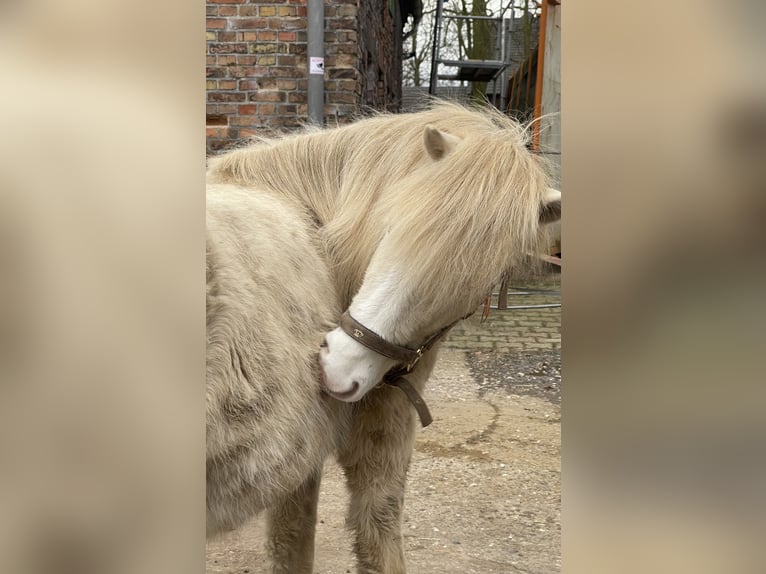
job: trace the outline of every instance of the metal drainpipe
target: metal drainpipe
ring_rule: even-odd
[[[320,126],[324,125],[324,0],[307,0],[308,40],[308,93],[307,97],[308,103],[308,116],[309,122]]]

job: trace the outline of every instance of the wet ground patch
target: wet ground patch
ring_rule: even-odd
[[[561,403],[561,352],[557,349],[549,350],[532,350],[521,352],[506,353],[471,351],[466,352],[466,362],[473,378],[478,387],[479,396],[482,397],[489,392],[504,391],[509,394],[534,396],[557,404]]]

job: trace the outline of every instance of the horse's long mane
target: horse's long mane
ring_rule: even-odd
[[[538,159],[527,151],[528,130],[498,111],[468,109],[457,104],[438,102],[423,112],[393,115],[382,114],[336,129],[309,129],[301,133],[261,141],[209,160],[208,181],[235,183],[284,196],[309,210],[319,224],[334,264],[344,268],[345,288],[350,295],[359,285],[371,257],[385,232],[402,238],[400,258],[417,266],[422,280],[432,290],[433,298],[454,293],[456,280],[469,298],[488,288],[504,271],[517,268],[541,248],[539,211],[548,182],[546,172]],[[423,141],[424,129],[429,125],[462,139],[453,153],[436,162],[427,156]]]

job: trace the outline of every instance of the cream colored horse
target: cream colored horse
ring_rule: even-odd
[[[235,150],[210,161],[207,203],[207,494],[208,534],[234,528],[261,511],[269,510],[272,571],[295,574],[312,572],[317,497],[323,461],[334,453],[344,471],[351,496],[348,524],[353,533],[359,573],[405,573],[400,527],[407,470],[414,442],[416,413],[400,388],[377,384],[396,362],[365,347],[337,325],[344,311],[391,344],[415,349],[431,335],[474,310],[503,272],[525,269],[542,246],[545,223],[559,218],[560,194],[548,188],[545,172],[526,148],[523,128],[498,113],[474,111],[450,104],[438,104],[426,112],[369,118],[342,128],[303,133]],[[420,392],[436,361],[436,348],[426,352],[407,378]]]

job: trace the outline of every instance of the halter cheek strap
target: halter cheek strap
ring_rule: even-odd
[[[433,420],[429,410],[424,400],[409,380],[403,377],[412,370],[424,353],[432,348],[457,322],[456,321],[441,329],[428,338],[417,350],[395,344],[388,341],[356,320],[346,311],[341,317],[339,325],[343,331],[365,347],[381,355],[398,361],[399,365],[395,366],[384,375],[383,383],[397,387],[403,391],[417,412],[423,428],[427,427]]]

